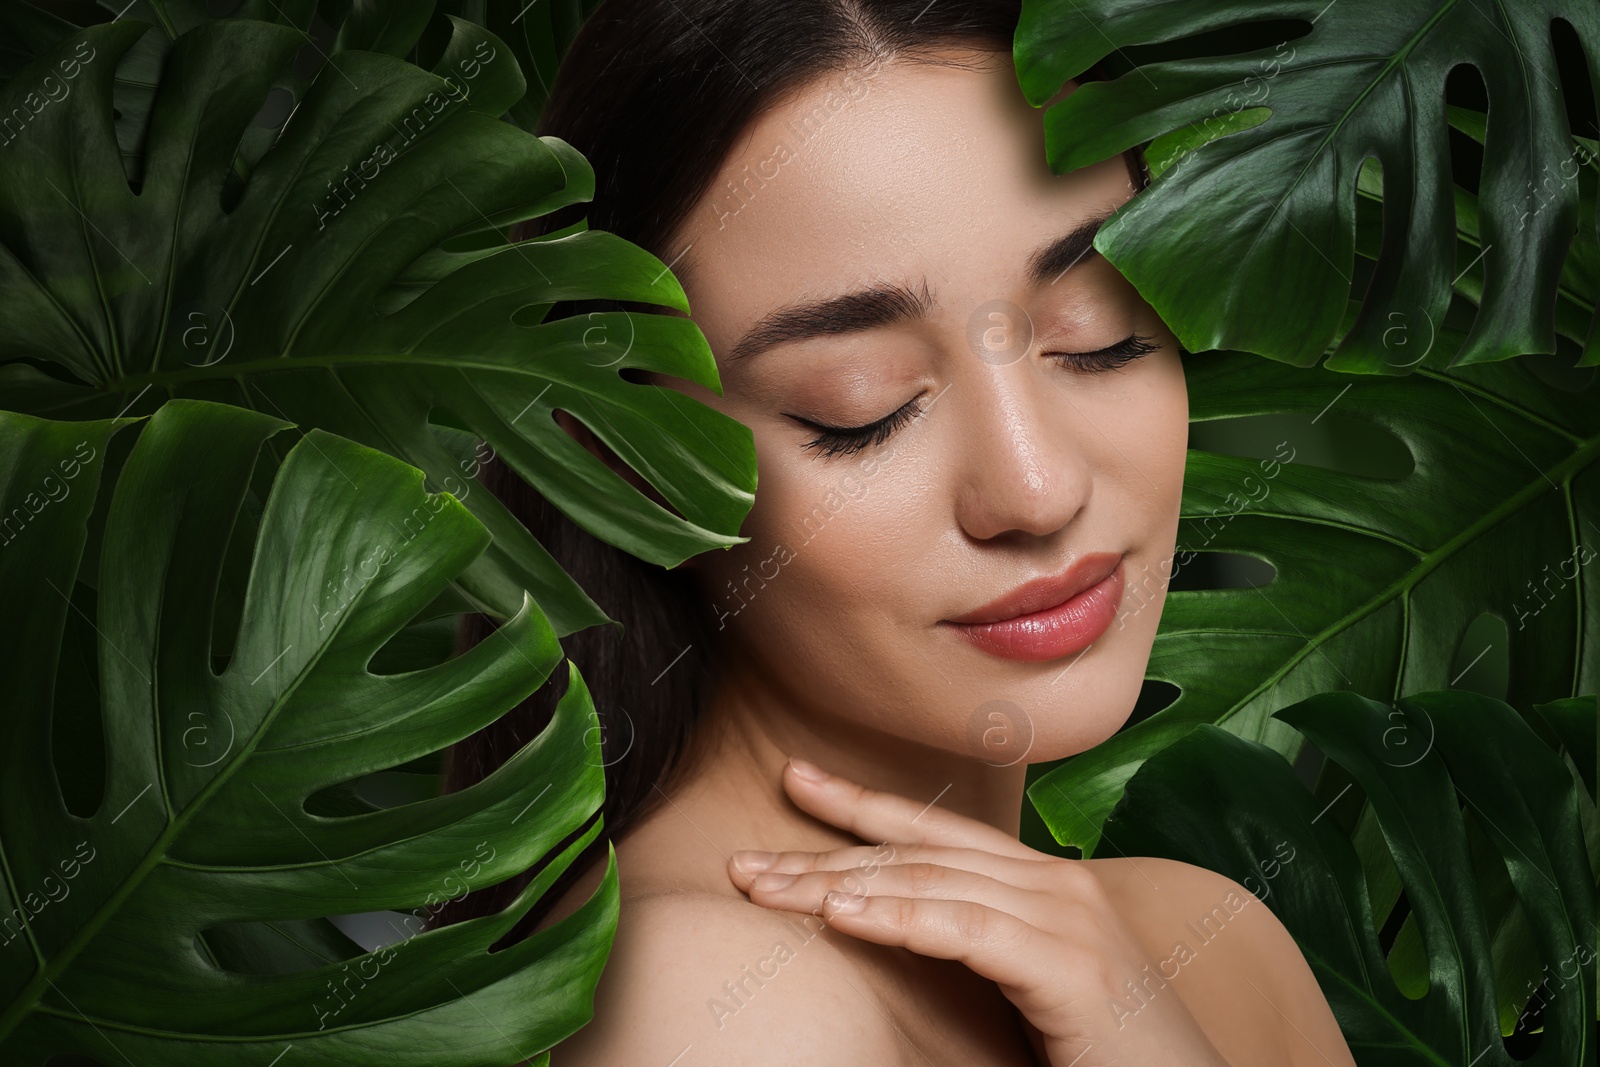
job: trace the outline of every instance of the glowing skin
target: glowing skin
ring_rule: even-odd
[[[1023,102],[1008,63],[987,71],[896,63],[846,81],[838,111],[802,98],[759,119],[724,166],[709,207],[692,212],[668,255],[684,254],[692,312],[719,357],[725,397],[689,385],[685,391],[752,427],[760,472],[755,504],[741,531],[750,543],[694,560],[726,638],[719,660],[730,676],[712,714],[847,777],[929,800],[950,784],[939,804],[1016,831],[1025,763],[1057,759],[1094,746],[1124,725],[1141,688],[1174,549],[1187,436],[1187,390],[1173,336],[1125,278],[1093,251],[1046,284],[1030,285],[1024,271],[1035,249],[1134,195],[1121,157],[1065,176],[1051,175],[1044,158],[1041,114]],[[1123,596],[1123,617],[1083,654],[1046,662],[1016,663],[976,649],[939,621],[976,609],[1029,579],[1062,572],[1083,554],[1124,553],[1127,585],[1143,576],[1155,596]],[[924,320],[793,342],[729,363],[725,355],[761,317],[803,301],[893,282],[919,292],[924,279],[936,305]],[[830,426],[857,426],[885,416],[919,395],[924,411],[879,445],[825,457],[803,446],[818,433],[790,416]],[[1014,703],[1016,737],[1033,736],[1027,758],[997,769],[1020,753],[972,747],[970,724],[994,700]],[[1162,346],[1112,371],[1073,370],[1043,353],[1102,350],[1138,333]],[[771,157],[781,141],[794,155],[727,217],[728,188]],[[829,116],[798,149],[792,130],[817,105]],[[1027,313],[1020,322],[986,318],[983,310],[1004,300]],[[1033,346],[1018,354],[1013,343],[1032,323]],[[775,784],[775,764],[758,768],[766,789]]]
[[[1145,675],[1175,544],[1188,426],[1186,385],[1175,338],[1127,281],[1093,251],[1039,285],[1026,278],[1030,258],[1042,245],[1125,202],[1135,191],[1121,157],[1060,177],[1047,170],[1041,114],[1022,98],[1008,57],[948,53],[967,68],[892,61],[873,71],[824,75],[755,119],[662,257],[683,275],[692,310],[719,361],[725,396],[677,380],[670,383],[751,427],[759,462],[757,501],[741,531],[750,542],[691,560],[710,614],[719,617],[721,685],[705,715],[706,769],[617,844],[624,916],[590,1027],[554,1051],[561,1062],[667,1062],[691,1043],[690,1063],[732,1062],[735,1050],[781,1050],[792,1035],[811,1034],[790,1062],[1029,1062],[1040,1047],[994,982],[961,965],[827,929],[807,948],[794,942],[797,914],[734,883],[728,857],[740,848],[821,852],[861,844],[836,815],[796,806],[783,766],[797,755],[851,781],[944,809],[1016,838],[1027,764],[1076,754],[1112,736],[1130,715]],[[1117,617],[1087,649],[1052,659],[1009,659],[980,648],[940,621],[968,614],[1033,578],[1060,574],[1091,552],[1123,556]],[[1170,1006],[1174,1048],[1196,1039],[1188,1009],[1233,1063],[1286,1062],[1280,1017],[1226,974],[1240,962],[1219,948],[1186,967]],[[1173,935],[1218,877],[1181,864],[1087,860],[1132,935],[1156,961],[1171,953]],[[915,320],[787,343],[735,360],[734,347],[762,318],[799,303],[891,283],[921,294],[925,282],[932,309]],[[913,402],[921,411],[875,446],[822,456],[816,426],[858,427]],[[746,965],[772,959],[777,939],[799,949],[793,962],[770,962],[767,981],[718,1026],[705,1008]],[[1135,334],[1154,347],[1116,370],[1071,369],[1048,354],[1106,350]],[[1249,943],[1297,953],[1274,919]],[[1292,1015],[1310,971],[1276,982]],[[596,882],[593,871],[547,922],[571,911]],[[818,1028],[814,1021],[833,1012],[849,1024]]]

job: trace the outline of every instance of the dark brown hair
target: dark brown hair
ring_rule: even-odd
[[[606,0],[586,22],[563,59],[537,132],[566,140],[589,160],[596,174],[595,199],[522,224],[511,235],[514,240],[551,233],[586,217],[590,228],[616,233],[670,263],[669,240],[708,189],[739,134],[764,109],[822,73],[865,68],[890,57],[915,61],[938,49],[963,48],[1010,54],[1022,0]],[[603,832],[502,941],[506,945],[527,935],[585,869],[605,856],[605,847],[652,810],[692,770],[690,741],[713,687],[711,611],[686,571],[649,564],[588,534],[526,485],[502,462],[483,466],[480,479],[607,613],[627,627],[596,626],[564,638],[564,651],[583,673],[603,728],[606,791]],[[466,788],[487,776],[546,726],[561,692],[554,680],[499,720],[450,748],[442,782],[445,792]],[[434,917],[438,926],[500,910],[529,882],[532,871],[451,902]],[[457,645],[463,650],[488,637],[498,623],[484,615],[465,616]],[[645,308],[599,301],[555,305],[549,317],[584,311]],[[1126,154],[1136,189],[1148,183],[1140,152]]]

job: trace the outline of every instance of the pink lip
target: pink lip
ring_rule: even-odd
[[[1081,558],[1065,574],[1033,580],[990,603],[964,615],[941,621],[979,648],[1007,659],[1034,661],[1053,659],[1081,650],[1102,636],[1114,618],[1120,603],[1123,585],[1122,556],[1114,553],[1094,553]]]

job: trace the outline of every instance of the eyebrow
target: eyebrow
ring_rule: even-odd
[[[1056,282],[1065,272],[1090,253],[1095,253],[1094,242],[1101,227],[1111,216],[1111,211],[1088,219],[1070,231],[1038,249],[1030,258],[1026,273],[1027,282],[1036,287]]]
[[[924,277],[920,291],[898,283],[880,283],[858,291],[781,309],[762,318],[735,343],[728,357],[728,363],[748,358],[783,343],[830,335],[858,332],[919,318],[931,311],[934,301]],[[1037,249],[1028,259],[1024,278],[1034,287],[1055,283],[1070,268],[1093,252],[1096,234],[1112,213],[1108,212],[1088,219]]]

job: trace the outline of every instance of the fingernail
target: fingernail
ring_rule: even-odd
[[[764,872],[755,877],[753,883],[754,888],[765,890],[778,890],[786,887],[795,881],[795,875],[781,872]]]
[[[775,857],[774,853],[750,850],[741,850],[735,852],[732,857],[735,867],[743,873],[753,875],[771,866]]]
[[[825,896],[825,910],[830,914],[854,914],[860,912],[864,906],[865,896],[841,893],[836,891],[830,891]]]
[[[827,774],[822,769],[807,761],[797,758],[791,758],[789,762],[795,773],[802,778],[815,782],[822,782],[827,778]]]

